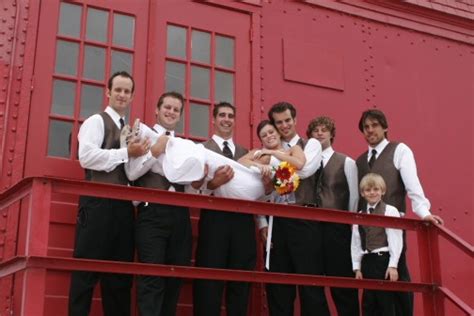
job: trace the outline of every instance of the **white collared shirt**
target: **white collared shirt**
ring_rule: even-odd
[[[344,164],[344,173],[346,177],[349,190],[349,199],[347,209],[353,212],[357,211],[358,202],[359,198],[358,181],[358,173],[357,166],[354,160],[346,156]],[[329,147],[322,151],[322,155],[323,167],[326,167],[327,163],[331,158],[335,151],[330,145]]]
[[[408,196],[411,200],[413,212],[418,215],[422,219],[431,214],[430,210],[431,206],[430,201],[425,197],[424,192],[417,174],[417,168],[413,153],[409,147],[403,143],[399,143],[395,150],[394,154],[393,163],[395,167],[399,171]],[[368,152],[367,159],[370,160],[372,149],[377,151],[376,157],[377,159],[389,143],[388,139],[383,139],[377,146],[368,148]]]
[[[212,139],[216,142],[222,152],[224,147],[224,143],[226,140],[231,151],[233,156],[235,157],[236,146],[235,145],[232,138],[228,139],[224,139],[221,137],[215,134],[212,137]]]
[[[321,145],[319,141],[311,137],[307,142],[303,151],[304,151],[306,162],[303,168],[297,172],[301,179],[307,178],[313,175],[319,167],[321,162],[321,157],[322,149]],[[283,148],[288,149],[296,145],[300,139],[300,135],[296,135],[288,142],[282,141]]]
[[[111,172],[119,165],[128,161],[128,155],[127,148],[111,149],[102,149],[101,147],[104,140],[104,122],[102,118],[98,113],[85,120],[80,129],[78,134],[79,148],[78,153],[80,165],[84,168],[99,171]],[[110,115],[110,116],[118,128],[120,128],[120,115],[111,107],[107,105],[105,112]]]
[[[403,230],[388,227],[384,229],[387,237],[388,246],[372,250],[372,253],[388,251],[390,256],[388,267],[397,268],[403,245]],[[361,239],[359,231],[359,225],[355,224],[352,228],[351,249],[352,265],[353,271],[361,269],[361,263],[363,255],[368,254],[368,250],[363,250],[361,244]],[[400,217],[400,214],[395,207],[387,204],[384,215],[394,217]],[[369,213],[369,208],[377,206],[368,205],[366,212]]]

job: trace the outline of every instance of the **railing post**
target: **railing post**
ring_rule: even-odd
[[[32,185],[32,190],[28,205],[26,209],[27,214],[26,219],[26,231],[25,256],[47,256],[48,238],[51,204],[51,197],[52,189],[51,180],[41,179],[34,179]],[[42,268],[27,268],[23,276],[21,284],[17,284],[21,287],[21,304],[20,315],[42,315],[44,310],[45,297],[46,269]]]
[[[431,224],[423,223],[417,230],[418,245],[419,251],[419,258],[421,282],[434,284],[432,291],[428,293],[423,293],[423,299],[424,315],[443,316],[445,315],[444,310],[444,302],[441,294],[438,289],[441,284],[441,276],[440,263],[438,235],[436,231],[437,228]]]

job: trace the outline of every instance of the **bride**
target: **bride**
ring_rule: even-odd
[[[190,184],[195,181],[203,180],[207,181],[212,179],[217,168],[224,165],[229,165],[234,171],[234,176],[230,181],[213,191],[215,196],[251,200],[256,200],[266,195],[262,177],[268,177],[271,171],[271,166],[284,160],[294,165],[303,179],[305,174],[313,174],[319,165],[311,162],[316,154],[310,151],[304,152],[298,145],[285,152],[281,146],[281,142],[279,134],[270,122],[264,121],[259,124],[258,134],[265,147],[261,150],[253,150],[237,162],[207,149],[201,144],[197,144],[190,140],[177,137],[160,136],[148,130],[150,128],[143,124],[134,124],[141,127],[133,132],[131,137],[148,137],[152,145],[150,149],[157,158],[156,165],[159,173],[166,177],[171,183]],[[132,162],[140,164],[140,156]],[[311,141],[318,141],[313,139]]]

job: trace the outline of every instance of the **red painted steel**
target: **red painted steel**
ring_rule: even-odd
[[[27,224],[26,235],[36,238],[26,238],[25,256],[18,255],[0,264],[1,278],[24,271],[15,282],[15,293],[22,293],[17,299],[19,303],[19,314],[29,315],[36,309],[43,310],[45,294],[46,275],[48,270],[90,270],[94,271],[171,276],[180,276],[186,278],[204,278],[254,282],[314,285],[363,288],[422,292],[425,306],[425,315],[443,315],[443,299],[445,295],[465,312],[469,312],[469,306],[447,290],[441,291],[437,288],[441,286],[438,237],[438,227],[430,225],[413,225],[417,220],[403,219],[399,222],[394,222],[392,218],[382,217],[374,222],[375,216],[365,215],[355,219],[360,223],[373,225],[396,226],[410,230],[417,229],[420,246],[420,264],[425,267],[421,271],[425,283],[409,282],[393,282],[373,280],[359,280],[344,278],[258,272],[198,268],[91,260],[83,260],[46,256],[49,223],[48,218],[51,195],[58,191],[65,193],[70,192],[108,197],[133,198],[141,200],[150,198],[150,201],[179,204],[176,198],[183,194],[162,191],[158,198],[152,194],[155,190],[119,186],[50,178],[32,178],[19,183],[18,188],[14,187],[0,195],[0,203],[6,206],[5,200],[12,201],[12,197],[17,201],[24,197],[24,188],[28,187],[25,182],[31,182],[30,198],[23,219]],[[274,205],[274,209],[268,214],[280,214],[288,217],[309,218],[323,220],[334,219],[341,222],[350,222],[351,214],[346,212],[344,218],[333,215],[334,211],[314,209],[314,214],[308,214],[305,207],[290,207],[283,205]],[[213,198],[210,203],[215,207],[228,212],[237,209],[244,204],[251,209],[248,213],[259,214],[265,203],[253,202],[219,198]],[[186,203],[190,205],[202,203],[202,195],[187,195]],[[44,212],[40,215],[31,211],[42,203]],[[45,216],[46,220],[37,219],[36,216]],[[452,238],[458,246],[457,236]],[[471,245],[463,243],[462,247]],[[29,225],[34,222],[39,225]],[[9,191],[17,193],[11,195]],[[27,256],[30,252],[34,256]]]
[[[23,270],[44,268],[48,270],[71,271],[86,271],[124,273],[159,276],[220,280],[289,284],[298,284],[312,286],[317,285],[353,288],[355,287],[379,290],[402,291],[410,291],[431,294],[433,290],[433,285],[428,283],[404,282],[394,282],[379,280],[357,280],[353,278],[331,277],[295,274],[273,273],[265,272],[222,269],[214,269],[178,266],[153,264],[114,262],[110,261],[78,259],[55,257],[47,257],[32,256],[28,257],[16,257],[11,262],[0,263],[0,267],[7,269],[9,273],[2,273],[2,275],[7,275],[19,272]]]
[[[244,66],[249,75],[238,76],[237,85],[249,86],[248,108],[248,115],[239,111],[239,142],[260,147],[252,128],[274,103],[286,99],[298,107],[298,131],[304,135],[306,123],[316,115],[324,114],[334,117],[337,123],[336,148],[354,157],[362,152],[366,146],[357,128],[357,120],[362,110],[375,106],[387,112],[390,126],[389,137],[407,143],[414,151],[425,192],[432,203],[433,211],[443,216],[447,226],[433,229],[418,221],[390,223],[397,228],[408,224],[416,231],[417,243],[409,236],[409,266],[416,267],[418,258],[422,267],[411,275],[416,282],[442,284],[436,295],[422,294],[425,312],[434,315],[443,311],[439,306],[442,295],[469,314],[472,310],[467,303],[473,305],[471,289],[464,283],[472,278],[473,236],[472,231],[472,185],[473,165],[472,106],[474,99],[472,84],[474,34],[472,27],[474,5],[453,0],[388,2],[372,1],[325,1],[317,0],[295,1],[241,1],[212,0],[188,2],[200,11],[198,24],[208,22],[217,33],[224,27],[231,32],[236,31],[224,16],[231,15],[245,16],[246,26],[240,30],[248,35],[248,45],[243,50],[249,52],[250,60]],[[50,210],[49,227],[37,231],[43,238],[48,237],[44,244],[27,238],[27,213],[33,199],[38,201],[40,197],[30,197],[31,180],[20,181],[25,177],[50,175],[80,179],[84,174],[75,159],[68,160],[45,157],[47,137],[47,122],[50,110],[52,69],[54,65],[54,43],[59,1],[6,0],[0,11],[0,191],[13,187],[1,196],[0,245],[3,241],[3,260],[22,255],[29,249],[47,249],[47,256],[71,256],[76,206],[78,192],[87,192],[86,184],[52,183],[53,194],[48,209],[36,209],[42,213]],[[137,12],[137,50],[133,65],[138,88],[131,117],[141,117],[148,123],[153,122],[154,99],[163,87],[163,21],[195,20],[192,10],[172,10],[176,1],[162,0],[140,0],[133,3],[108,0],[78,0],[70,3],[116,10],[123,13]],[[42,272],[28,273],[16,273],[14,284],[11,277],[0,279],[0,312],[21,306],[24,283],[42,277]],[[335,62],[343,65],[343,89],[339,91],[304,83],[313,79],[326,80],[324,71],[308,68],[321,62],[320,56],[326,56],[332,51]],[[362,223],[366,219],[372,226],[381,223],[377,217],[343,217],[340,212],[312,211],[294,208],[306,218],[316,216],[338,222]],[[304,47],[319,47],[322,51],[310,55],[301,53],[301,63],[307,66],[303,73],[285,63],[283,45],[291,39],[291,52],[304,51]],[[237,202],[204,197],[195,201],[195,207],[211,204],[219,208],[233,205]],[[265,301],[258,286],[254,288],[252,312],[263,315]],[[51,292],[46,291],[46,300],[64,296],[65,276]],[[274,208],[262,205],[240,203],[237,208],[243,212],[260,209],[270,214]],[[168,195],[161,201],[178,202],[183,195]],[[455,162],[446,164],[452,150],[460,152]],[[133,191],[129,196],[152,195],[152,191]],[[275,214],[285,217],[285,209],[276,208]],[[444,314],[458,313],[448,305]],[[109,187],[113,192],[124,194],[120,189]],[[167,14],[157,18],[166,6]],[[314,78],[307,76],[312,70]]]

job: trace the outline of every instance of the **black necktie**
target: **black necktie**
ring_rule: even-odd
[[[371,214],[376,210],[372,207],[368,207],[370,208],[368,210],[370,214]]]
[[[170,131],[166,131],[165,134],[167,136],[171,135],[171,132]]]
[[[229,146],[228,147],[228,143],[229,142],[225,141],[223,143],[224,146],[222,151],[224,156],[230,159],[233,159],[233,155],[231,150]]]
[[[372,169],[372,167],[376,159],[376,157],[377,151],[374,149],[373,148],[371,152],[372,154],[368,163],[370,169]]]
[[[315,202],[316,206],[321,207],[322,205],[321,193],[322,189],[323,170],[324,170],[323,160],[321,160],[321,162],[320,166],[316,172],[315,176],[316,178],[316,191]]]
[[[123,118],[121,118],[119,119],[120,125],[120,130],[122,130],[125,124]]]

